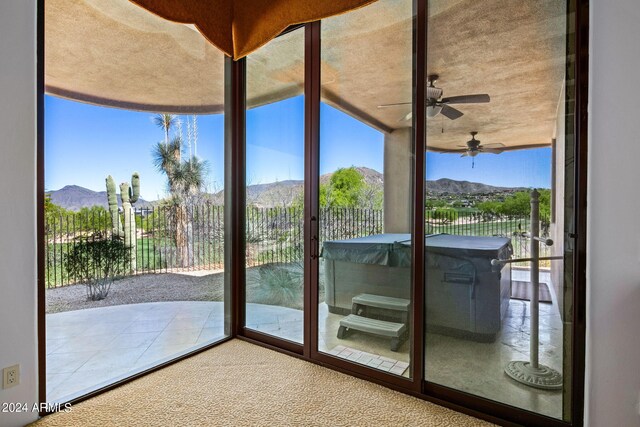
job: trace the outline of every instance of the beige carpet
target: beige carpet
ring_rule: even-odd
[[[31,425],[68,427],[75,426],[348,426],[485,426],[490,424],[419,399],[270,350],[238,340],[233,340],[219,346],[74,406],[70,412],[50,415]]]

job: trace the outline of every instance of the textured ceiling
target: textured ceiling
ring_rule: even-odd
[[[125,0],[46,0],[45,5],[45,85],[48,93],[68,98],[97,104],[130,109],[172,112],[196,112],[219,113],[223,112],[224,86],[224,56],[192,27],[164,20]]]
[[[435,150],[456,148],[470,139],[469,131],[479,131],[478,138],[484,143],[502,143],[506,146],[523,148],[550,144],[553,136],[557,108],[564,79],[565,49],[565,10],[563,1],[460,0],[430,2],[427,74],[439,74],[437,86],[443,89],[443,96],[486,93],[491,97],[491,103],[455,105],[465,115],[454,121],[440,115],[428,120],[428,147]],[[412,41],[411,2],[406,0],[390,1],[383,0],[364,9],[325,21],[322,34],[323,95],[335,105],[383,131],[410,126],[412,122],[402,120],[411,110],[411,105],[383,108],[377,108],[382,104],[399,103],[411,100]]]
[[[439,116],[428,121],[428,143],[430,147],[449,148],[469,139],[468,131],[479,131],[478,138],[485,143],[502,143],[509,147],[518,146],[549,145],[554,134],[556,114],[565,74],[565,1],[534,1],[490,0],[486,1],[463,1],[431,19],[428,36],[428,72],[441,75],[436,85],[444,89],[444,96],[480,93],[489,93],[491,100],[490,104],[458,105],[464,116],[454,121]]]
[[[444,90],[444,96],[486,93],[492,98],[490,104],[458,105],[464,116],[454,121],[439,116],[428,121],[428,146],[434,150],[455,148],[469,139],[468,133],[475,130],[483,143],[502,143],[511,148],[523,148],[550,144],[564,76],[565,50],[565,2],[558,0],[430,0],[429,5],[428,72],[441,75],[436,85]],[[45,82],[48,93],[87,102],[137,110],[194,113],[221,113],[223,104],[223,56],[191,26],[168,22],[123,0],[46,0]],[[412,96],[412,0],[380,0],[362,9],[322,21],[322,95],[324,101],[386,133],[412,124],[401,119],[412,109],[409,105],[380,109],[377,105],[410,101]],[[304,73],[303,32],[299,30],[274,41],[248,57],[248,105],[253,107],[302,94]]]

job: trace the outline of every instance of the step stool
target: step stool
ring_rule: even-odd
[[[339,339],[343,339],[349,330],[356,330],[367,333],[391,338],[391,351],[397,351],[402,343],[406,338],[408,327],[408,316],[410,301],[406,299],[375,295],[371,294],[360,294],[352,298],[352,313],[340,321],[340,325],[337,336]],[[398,312],[402,323],[375,319],[367,316],[369,307],[378,308]]]

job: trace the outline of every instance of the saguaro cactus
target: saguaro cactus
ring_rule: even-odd
[[[138,172],[133,172],[131,180],[131,185],[126,182],[120,184],[120,189],[124,220],[124,227],[122,226],[118,209],[116,189],[115,182],[111,176],[106,177],[106,183],[109,211],[111,215],[113,236],[124,240],[125,247],[129,248],[130,256],[130,269],[135,272],[136,268],[137,236],[136,230],[135,213],[132,204],[138,200],[140,192],[140,180]]]

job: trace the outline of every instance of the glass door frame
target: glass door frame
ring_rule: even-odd
[[[282,350],[292,355],[303,356],[305,345],[309,342],[307,329],[309,311],[308,306],[309,291],[307,284],[307,261],[308,257],[306,220],[304,234],[304,266],[304,320],[303,345],[246,327],[246,200],[246,112],[247,106],[246,57],[235,61],[227,57],[225,61],[228,89],[225,93],[230,93],[228,100],[232,114],[229,124],[228,144],[229,152],[225,160],[228,173],[226,177],[225,188],[231,188],[231,193],[225,201],[230,227],[224,231],[229,234],[231,240],[226,240],[231,246],[226,249],[229,257],[225,264],[231,266],[229,280],[224,280],[231,285],[230,291],[233,310],[230,314],[231,320],[230,325],[233,335],[254,343],[264,345],[277,350]],[[308,103],[307,65],[305,65],[305,84],[304,94],[305,98],[305,162],[307,158],[307,132],[309,120],[307,119]],[[281,33],[279,37],[294,31],[305,31],[305,64],[308,47],[307,25],[292,25]],[[307,192],[305,188],[305,214],[307,203]]]
[[[232,126],[235,134],[232,146],[236,147],[237,153],[231,157],[230,173],[233,177],[233,187],[237,193],[232,205],[233,233],[234,239],[233,248],[228,251],[233,259],[232,283],[239,289],[232,290],[233,305],[236,311],[233,317],[237,336],[248,340],[290,353],[352,375],[407,392],[420,394],[424,365],[424,345],[423,328],[419,327],[424,316],[422,304],[412,304],[413,308],[410,318],[411,344],[411,378],[405,378],[331,356],[318,350],[319,240],[319,196],[320,175],[319,168],[321,81],[321,21],[315,21],[307,24],[289,27],[282,35],[303,28],[305,32],[304,133],[304,305],[304,328],[302,345],[250,329],[245,327],[245,248],[244,244],[246,200],[245,193],[246,157],[245,117],[246,113],[246,60],[229,61],[232,89],[231,110],[237,115]],[[413,76],[413,112],[416,117],[426,117],[426,103],[414,101],[426,97],[426,78],[419,77],[426,75],[426,10],[427,0],[414,0],[413,37],[414,41]],[[424,206],[424,185],[423,174],[416,171],[424,171],[426,140],[426,122],[417,120],[414,129],[414,196],[413,200],[414,226],[412,234],[417,241],[424,241],[424,209],[418,207]],[[420,262],[414,266],[411,283],[411,301],[423,300],[423,286],[414,284],[424,282],[424,263]],[[412,245],[412,259],[424,259],[424,245]],[[425,37],[418,37],[421,31]]]
[[[566,81],[574,81],[573,99],[575,103],[573,111],[567,111],[566,118],[571,116],[571,123],[574,129],[572,145],[575,161],[573,169],[574,185],[572,191],[574,195],[573,212],[573,232],[567,233],[573,241],[574,250],[572,264],[573,288],[572,292],[573,308],[571,315],[571,391],[571,422],[560,420],[460,391],[441,385],[423,380],[421,394],[429,400],[433,400],[442,404],[467,413],[491,414],[504,420],[526,425],[553,426],[582,426],[584,422],[585,366],[586,306],[586,273],[587,201],[588,97],[589,29],[589,0],[567,0],[567,29],[573,29],[573,34],[567,33],[567,73]],[[556,173],[564,173],[563,168]]]
[[[309,309],[305,308],[310,317],[310,323],[305,325],[305,330],[310,327],[309,357],[314,361],[341,371],[394,388],[413,393],[420,393],[424,364],[424,341],[422,324],[423,314],[423,304],[412,304],[423,299],[424,263],[414,261],[424,259],[424,245],[412,244],[412,264],[410,304],[410,378],[399,376],[332,356],[318,350],[318,343],[319,247],[319,224],[320,220],[319,203],[320,122],[321,64],[321,22],[307,23],[307,55],[305,63],[308,91],[308,114],[306,126],[308,133],[306,142],[309,153],[306,160],[308,165],[305,171],[305,206],[310,209],[306,216],[310,241],[305,243],[309,245],[309,256],[305,256],[309,266],[310,292],[311,299]],[[414,0],[413,27],[413,111],[414,117],[426,117],[426,104],[415,100],[426,99],[426,78],[420,78],[426,74],[426,0]],[[413,159],[412,238],[417,242],[424,241],[424,196],[424,186],[423,173],[426,156],[426,120],[416,120],[412,129]]]

